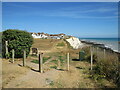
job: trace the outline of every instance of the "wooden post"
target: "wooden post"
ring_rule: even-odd
[[[12,63],[14,63],[14,49],[12,49]]]
[[[93,48],[92,47],[90,48],[91,52],[91,69],[92,71],[93,61]]]
[[[57,69],[60,69],[60,60],[58,60],[58,64]]]
[[[69,72],[69,53],[67,53],[67,69]]]
[[[6,52],[6,56],[8,53],[8,41],[5,41]],[[6,57],[7,59],[7,56]]]
[[[37,47],[37,51],[36,55],[39,56],[39,51]]]
[[[104,48],[104,58],[105,60],[106,51]]]
[[[26,51],[24,49],[23,54],[23,66],[26,66]]]
[[[43,73],[42,66],[43,61],[42,54],[39,54],[39,72],[42,73]]]
[[[98,52],[99,48],[97,46],[97,52],[96,50],[97,56],[97,61],[98,59]]]

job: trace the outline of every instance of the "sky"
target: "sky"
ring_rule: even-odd
[[[16,29],[25,30],[29,32],[43,32],[51,34],[66,33],[64,34],[80,37],[117,37],[118,35],[118,3],[116,2],[3,2],[2,5],[2,30],[11,29]]]

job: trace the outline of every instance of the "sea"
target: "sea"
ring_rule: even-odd
[[[120,42],[120,38],[79,38],[80,40],[92,42],[100,44],[104,44],[106,48],[107,47],[108,47],[112,49],[113,51],[120,52],[120,44],[119,45],[118,40]]]

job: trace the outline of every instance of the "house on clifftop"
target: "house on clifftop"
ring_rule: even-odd
[[[61,39],[65,38],[66,35],[62,33],[60,34],[49,34],[45,33],[41,32],[43,33],[32,33],[30,34],[34,37],[32,38],[37,38],[50,39]]]

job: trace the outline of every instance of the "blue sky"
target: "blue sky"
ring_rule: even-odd
[[[26,30],[29,32],[36,32],[55,33],[63,33],[75,36],[82,37],[117,37],[118,35],[118,19],[117,15],[118,11],[118,3],[116,2],[92,2],[48,2],[7,2],[3,2],[3,8],[2,6],[3,12],[3,26],[3,30],[10,29],[15,29]]]

